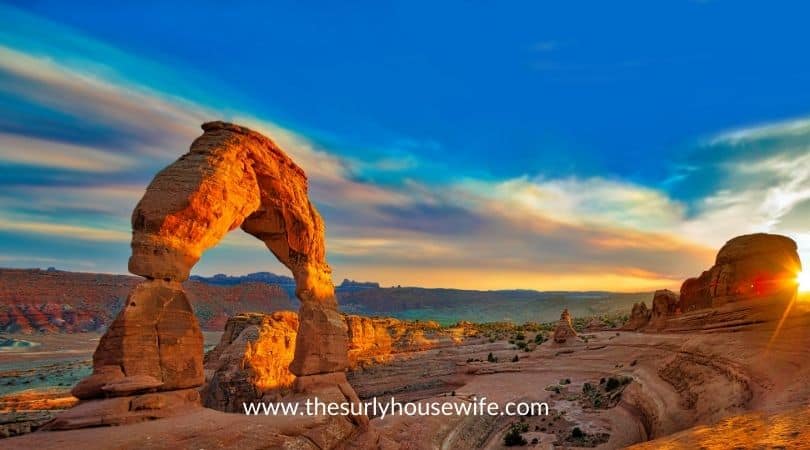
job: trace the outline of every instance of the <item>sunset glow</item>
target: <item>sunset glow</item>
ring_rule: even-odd
[[[810,271],[805,271],[797,274],[797,278],[796,279],[798,287],[799,292],[810,292]]]

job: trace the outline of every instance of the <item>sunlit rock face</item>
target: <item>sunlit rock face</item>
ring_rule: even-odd
[[[294,385],[296,378],[289,368],[295,353],[296,331],[299,326],[298,314],[290,311],[281,311],[268,314],[260,313],[244,313],[229,319],[219,344],[205,356],[206,385],[203,391],[203,401],[205,406],[222,411],[233,412],[241,411],[242,403],[260,400],[273,401],[287,394]],[[456,345],[477,334],[477,330],[462,324],[449,328],[443,328],[436,322],[413,322],[389,318],[367,317],[352,315],[340,315],[348,329],[348,351],[350,368],[354,369],[387,362],[398,353],[419,351]]]
[[[301,301],[300,323],[294,326],[292,319],[284,321],[289,330],[278,330],[279,336],[293,330],[295,345],[284,347],[295,352],[291,358],[289,352],[277,356],[292,359],[283,366],[299,377],[324,375],[329,384],[345,384],[344,370],[348,366],[346,324],[337,309],[330,269],[325,260],[324,223],[307,196],[307,179],[303,171],[271,139],[245,128],[220,122],[203,124],[204,133],[192,143],[191,150],[156,175],[132,214],[132,254],[129,260],[129,271],[146,279],[134,288],[125,307],[102,339],[94,356],[94,373],[77,387],[83,399],[196,387],[203,384],[203,337],[181,285],[204,251],[214,246],[230,231],[238,227],[259,239],[292,273],[296,282],[296,293]],[[247,352],[257,358],[265,351],[251,347]],[[309,381],[306,386],[322,386],[321,381]],[[277,375],[266,373],[257,375],[269,379]]]
[[[789,300],[796,292],[795,276],[801,269],[796,243],[786,236],[759,233],[737,237],[727,242],[718,253],[715,265],[698,277],[686,280],[681,287],[680,309],[684,312],[705,308],[716,307],[732,301],[761,297],[783,297]]]
[[[205,406],[224,411],[239,411],[242,403],[256,400],[270,394],[281,395],[292,387],[295,377],[288,368],[294,357],[296,336],[299,323],[297,314],[291,311],[280,311],[269,314],[253,313],[241,314],[229,319],[219,344],[205,356],[205,370],[208,381],[203,393],[203,402]]]

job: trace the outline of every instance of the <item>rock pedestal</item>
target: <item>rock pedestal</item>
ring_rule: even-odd
[[[556,343],[564,343],[570,339],[576,338],[577,334],[572,325],[572,319],[567,307],[562,313],[559,321],[553,333],[553,338]]]

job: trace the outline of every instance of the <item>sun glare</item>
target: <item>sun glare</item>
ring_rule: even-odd
[[[796,280],[798,285],[799,292],[810,292],[810,270],[804,271],[799,273]]]

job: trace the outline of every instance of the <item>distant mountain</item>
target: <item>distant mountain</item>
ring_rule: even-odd
[[[344,279],[336,288],[336,295],[342,310],[348,313],[372,316],[386,316],[412,320],[434,320],[447,325],[462,320],[474,322],[510,321],[515,323],[556,321],[564,307],[575,317],[627,314],[635,302],[652,300],[652,293],[614,293],[599,291],[580,292],[519,290],[486,291],[409,287],[380,287],[379,283]],[[130,290],[141,279],[135,276],[68,272],[53,269],[43,270],[0,269],[0,331],[14,332],[47,331],[66,332],[104,330],[121,308]],[[298,309],[299,303],[295,296],[295,283],[292,277],[266,272],[258,272],[240,276],[218,274],[211,277],[193,276],[184,284],[203,329],[220,330],[228,318],[241,312],[268,312],[284,309]]]
[[[210,277],[194,275],[190,277],[190,280],[218,286],[233,286],[248,282],[263,283],[279,286],[286,291],[288,296],[295,305],[299,305],[295,293],[295,282],[293,278],[288,276],[279,275],[269,272],[257,272],[245,275],[237,276],[231,276],[224,274],[216,274]],[[336,291],[339,295],[343,292],[352,292],[357,290],[372,289],[377,289],[381,287],[378,282],[362,282],[348,279],[344,279],[340,285],[336,286]]]
[[[133,276],[32,269],[0,269],[0,332],[67,332],[100,331],[106,329],[121,309],[130,291],[142,278]],[[286,291],[277,285],[263,282],[251,281],[221,285],[195,280],[188,280],[183,285],[203,329],[210,330],[221,330],[228,318],[240,312],[251,311],[269,312],[286,309],[295,309]]]
[[[337,295],[342,311],[349,313],[376,316],[387,316],[412,320],[434,320],[444,324],[449,324],[464,320],[474,322],[510,321],[515,323],[536,322],[544,323],[558,320],[563,309],[568,308],[574,317],[628,314],[635,302],[646,301],[649,305],[653,293],[614,293],[598,291],[580,292],[517,290],[483,291],[451,289],[435,289],[412,287],[393,287],[389,288],[373,288],[358,290],[338,290]]]
[[[250,282],[263,283],[278,286],[286,292],[288,297],[292,300],[293,304],[297,306],[298,302],[295,293],[295,282],[293,278],[289,276],[279,275],[269,272],[258,272],[240,276],[231,276],[224,274],[216,274],[211,277],[206,277],[195,275],[189,277],[190,280],[218,286],[232,286]]]

